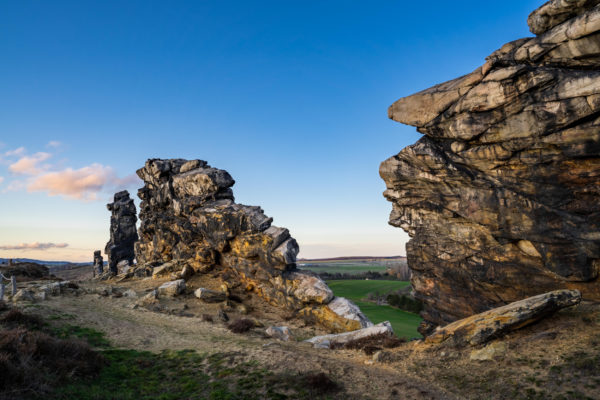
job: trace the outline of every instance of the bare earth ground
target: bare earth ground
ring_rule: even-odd
[[[534,325],[511,334],[495,343],[502,343],[502,349],[490,361],[475,361],[470,359],[473,348],[459,349],[440,347],[425,348],[416,341],[386,352],[387,363],[373,362],[371,357],[357,351],[313,349],[310,345],[300,342],[281,342],[265,337],[264,328],[257,328],[246,334],[233,334],[220,322],[205,322],[200,318],[203,312],[215,316],[218,306],[204,303],[190,296],[163,304],[158,313],[141,307],[131,308],[137,299],[104,297],[97,294],[85,294],[78,296],[59,296],[37,304],[43,311],[65,319],[67,323],[89,327],[102,331],[115,346],[157,352],[164,350],[194,349],[201,353],[232,353],[238,361],[254,360],[274,372],[325,372],[344,387],[344,392],[339,394],[339,398],[363,399],[600,399],[600,305],[587,303],[563,311]],[[251,304],[251,312],[243,317],[253,318],[265,325],[288,325],[298,341],[323,332],[294,320],[283,321],[284,317],[273,307],[263,305],[261,300],[248,298],[243,301]],[[114,283],[123,289],[133,287],[141,296],[162,281],[148,280]],[[84,282],[81,286],[88,291],[96,291],[106,287],[106,283]],[[241,316],[234,309],[227,312],[233,318]]]
[[[92,328],[104,332],[113,345],[118,347],[152,351],[194,349],[201,353],[237,353],[237,361],[257,361],[263,366],[276,373],[297,372],[325,372],[335,381],[343,385],[344,391],[339,398],[354,399],[451,399],[456,398],[441,389],[427,383],[414,374],[399,374],[387,364],[374,364],[371,358],[355,351],[314,349],[310,344],[299,342],[281,342],[267,337],[262,333],[268,325],[288,325],[298,341],[326,332],[312,326],[307,326],[294,320],[284,321],[282,315],[274,315],[278,310],[265,304],[261,299],[245,299],[244,302],[252,304],[252,312],[245,316],[260,321],[265,327],[256,329],[248,334],[235,334],[229,331],[223,323],[202,321],[201,314],[216,315],[219,305],[206,304],[195,298],[185,298],[185,310],[181,300],[166,302],[163,312],[150,311],[142,307],[132,308],[137,299],[105,297],[95,294],[84,294],[79,296],[57,296],[38,304],[56,317],[62,317],[67,323]],[[121,289],[134,288],[141,295],[168,279],[158,280],[147,279],[113,284]],[[83,281],[81,284],[88,292],[108,287],[107,283]],[[234,311],[228,311],[230,318],[242,317]],[[71,269],[68,276],[72,278],[76,277]],[[182,313],[193,317],[176,315]]]

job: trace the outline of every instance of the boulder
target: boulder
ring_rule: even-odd
[[[288,327],[284,326],[276,327],[278,326],[271,326],[266,329],[266,334],[270,337],[283,341],[290,341],[290,339],[293,339],[291,332]]]
[[[35,300],[37,300],[44,301],[48,299],[50,295],[49,294],[47,291],[41,290],[42,291],[35,292],[34,295]]]
[[[61,294],[64,283],[60,282],[54,282],[40,287],[40,290],[45,292],[49,295],[54,296],[58,296]]]
[[[132,289],[127,289],[121,294],[125,297],[132,298],[136,298],[138,297],[136,292]]]
[[[353,331],[373,325],[368,319],[353,302],[345,298],[335,297],[332,301],[325,305],[308,305],[298,312],[306,319],[318,321],[323,326],[333,332],[340,332]]]
[[[351,341],[381,334],[387,334],[391,336],[394,334],[391,324],[387,321],[361,329],[349,332],[345,332],[340,334],[333,334],[318,336],[312,338],[305,341],[312,344],[316,348],[330,348],[333,346],[340,346]]]
[[[12,298],[12,301],[15,302],[25,301],[28,302],[35,302],[35,300],[34,293],[28,290],[24,289],[19,289],[16,293]]]
[[[529,19],[530,26],[539,36],[510,42],[489,56],[483,66],[464,76],[398,100],[388,110],[390,119],[416,127],[424,137],[382,163],[379,172],[387,187],[384,195],[393,205],[389,223],[408,232],[411,239],[406,246],[412,284],[416,296],[424,305],[421,333],[428,334],[436,327],[543,292],[564,289],[578,289],[586,299],[600,301],[600,74],[600,1],[570,0],[552,0],[536,10]]]
[[[169,262],[168,262],[161,265],[153,268],[152,273],[152,278],[157,279],[162,278],[168,276],[173,272],[181,270],[183,266],[180,261],[174,260]]]
[[[471,352],[469,358],[472,361],[491,361],[495,359],[499,358],[505,355],[508,349],[507,343],[497,341],[491,343],[480,349],[476,349]]]
[[[208,303],[217,303],[222,302],[227,300],[227,296],[225,292],[216,291],[203,288],[199,288],[194,291],[194,296]]]
[[[168,297],[174,297],[179,295],[184,292],[186,287],[184,279],[178,279],[180,280],[170,281],[165,283],[158,287],[158,295]]]
[[[158,291],[159,290],[155,289],[140,298],[136,303],[137,305],[142,306],[147,306],[156,303],[158,300]]]
[[[304,303],[313,303],[326,304],[330,303],[334,296],[333,292],[321,278],[315,275],[311,275],[307,273],[293,272],[288,275],[285,283],[288,288],[288,293]]]
[[[508,332],[518,329],[533,323],[563,308],[578,304],[581,299],[581,293],[576,290],[559,290],[535,296],[484,312],[452,323],[446,326],[437,328],[432,334],[425,339],[425,343],[443,343],[455,346],[478,345],[486,343],[492,339],[501,337]]]

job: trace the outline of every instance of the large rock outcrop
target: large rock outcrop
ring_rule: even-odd
[[[342,331],[358,329],[372,324],[352,303],[344,299],[335,299],[332,291],[319,277],[296,270],[296,256],[299,250],[296,240],[291,237],[287,229],[270,225],[273,219],[266,216],[260,207],[235,204],[232,188],[235,182],[227,171],[210,167],[204,160],[152,159],[136,172],[146,185],[138,193],[141,200],[140,209],[140,239],[136,246],[137,263],[156,267],[154,272],[179,268],[183,265],[193,268],[195,273],[210,273],[219,276],[229,284],[242,283],[248,291],[254,292],[273,305],[293,310],[304,316],[313,318],[326,327],[334,331]]]
[[[389,224],[405,229],[412,238],[406,246],[416,296],[426,305],[421,333],[428,333],[434,327],[530,296],[558,289],[577,289],[588,299],[600,300],[600,70],[600,10],[599,1],[553,0],[533,12],[529,19],[530,27],[538,36],[508,43],[488,57],[485,64],[470,74],[399,100],[389,108],[389,118],[415,127],[426,136],[381,164],[380,173],[387,186],[384,196],[394,204]]]
[[[134,245],[138,238],[136,224],[137,220],[136,213],[136,207],[127,190],[115,193],[113,203],[107,204],[107,209],[111,212],[110,235],[110,239],[105,248],[105,255],[107,253],[110,272],[114,274],[118,274],[118,262],[125,261],[131,266],[135,257]]]

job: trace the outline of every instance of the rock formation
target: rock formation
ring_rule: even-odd
[[[399,100],[389,108],[389,118],[415,127],[426,136],[381,164],[380,173],[387,186],[384,196],[394,204],[389,224],[405,229],[411,237],[407,247],[408,262],[412,272],[412,283],[418,298],[425,304],[423,334],[434,327],[530,296],[558,289],[577,289],[588,299],[600,300],[600,70],[600,10],[599,1],[552,0],[533,12],[529,19],[530,29],[539,36],[510,42],[489,56],[485,64],[470,74]]]
[[[94,250],[93,267],[93,274],[94,276],[98,275],[99,276],[103,274],[104,270],[104,263],[102,255],[100,250],[96,250],[95,252]]]
[[[135,258],[134,245],[138,238],[136,226],[137,217],[136,216],[136,209],[132,198],[131,199],[128,191],[124,190],[115,194],[113,203],[107,204],[107,209],[111,212],[110,239],[105,248],[105,255],[107,253],[110,272],[113,274],[118,274],[118,269],[117,265],[122,261],[126,261],[131,265]]]
[[[293,310],[302,315],[313,318],[331,330],[338,331],[354,330],[371,324],[355,305],[345,299],[334,297],[333,293],[321,279],[309,273],[304,273],[296,269],[296,256],[299,250],[298,245],[285,228],[271,226],[272,218],[267,217],[260,207],[235,204],[232,188],[235,182],[226,171],[210,167],[205,161],[176,159],[166,160],[152,159],[136,172],[146,185],[138,193],[141,200],[140,209],[140,239],[136,246],[136,259],[144,272],[159,277],[191,267],[195,273],[209,273],[220,276],[226,286],[244,285],[247,291],[254,292],[273,305]]]

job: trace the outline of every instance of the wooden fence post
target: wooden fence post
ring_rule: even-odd
[[[12,296],[14,297],[16,295],[17,289],[16,277],[13,275],[11,276],[12,292]]]
[[[5,286],[4,284],[0,282],[0,301],[4,300],[3,299],[4,294]],[[1,277],[0,279],[1,281]]]

